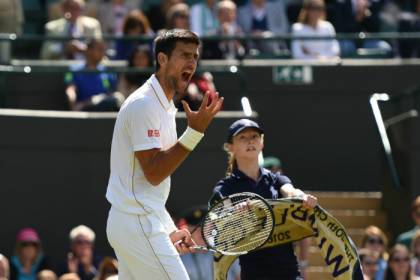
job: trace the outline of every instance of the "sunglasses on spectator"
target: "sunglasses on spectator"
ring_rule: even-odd
[[[188,19],[189,17],[189,15],[187,14],[180,13],[176,13],[174,16],[174,17],[179,18],[183,18]]]
[[[390,261],[395,262],[401,263],[402,262],[407,262],[411,259],[408,257],[401,258],[399,257],[392,257],[390,260]]]
[[[78,245],[88,245],[92,244],[92,242],[88,240],[75,240],[74,243]]]
[[[32,246],[37,247],[38,245],[38,243],[37,242],[29,241],[24,241],[19,244],[23,247],[27,247]]]
[[[376,265],[377,263],[376,261],[368,260],[363,260],[362,263],[363,265],[368,266]]]
[[[376,244],[383,245],[384,243],[385,242],[381,239],[380,238],[368,237],[367,242],[370,244]]]

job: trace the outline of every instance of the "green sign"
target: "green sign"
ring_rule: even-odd
[[[313,81],[313,74],[312,67],[308,65],[303,66],[301,65],[292,65],[288,66],[273,66],[273,82],[276,84],[311,84]]]

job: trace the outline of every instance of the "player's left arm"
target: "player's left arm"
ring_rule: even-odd
[[[310,194],[308,194],[299,189],[294,187],[291,183],[287,183],[283,185],[282,185],[280,189],[281,193],[282,193],[283,197],[297,197],[295,196],[302,198],[303,202],[303,206],[307,208],[312,208],[316,206],[318,202],[318,198]]]

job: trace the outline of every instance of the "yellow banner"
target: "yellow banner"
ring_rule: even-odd
[[[258,249],[271,247],[299,240],[311,236],[315,238],[324,260],[327,267],[329,267],[333,278],[339,280],[363,280],[363,277],[356,248],[353,242],[347,234],[341,223],[320,206],[310,209],[304,208],[300,199],[283,198],[276,200],[267,200],[273,208],[275,219],[275,224],[272,235],[266,243]],[[214,255],[214,280],[226,280],[228,269],[238,256],[225,256],[218,253]]]

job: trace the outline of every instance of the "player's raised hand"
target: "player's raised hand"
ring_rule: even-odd
[[[209,105],[208,102],[210,94],[209,90],[205,94],[201,104],[197,111],[192,111],[189,106],[185,101],[182,101],[183,107],[186,114],[188,122],[188,126],[197,131],[203,133],[206,129],[214,117],[221,109],[223,102],[224,98],[219,96],[217,92],[215,97],[211,101]]]

